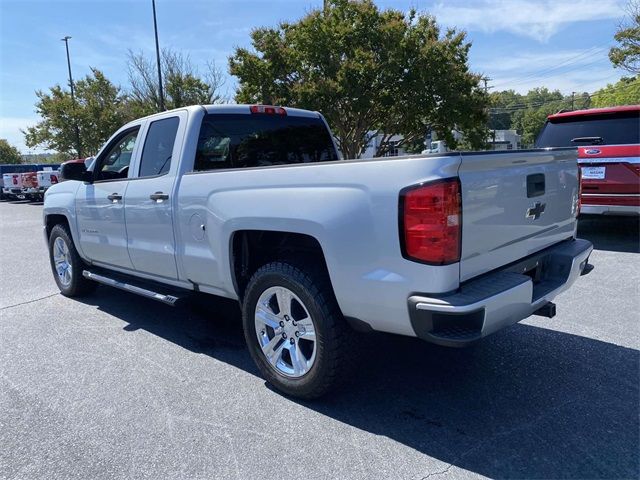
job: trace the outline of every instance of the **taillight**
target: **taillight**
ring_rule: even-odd
[[[287,114],[286,110],[282,107],[263,105],[253,105],[249,107],[252,114],[260,114],[277,115],[286,116]]]
[[[430,264],[439,265],[451,264],[460,261],[461,245],[461,191],[459,179],[451,178],[406,188],[400,194],[400,233],[402,252],[403,256],[407,259]]]
[[[18,181],[17,176],[12,176],[12,180],[14,185],[17,185],[18,183]]]
[[[581,207],[582,191],[582,168],[579,164],[578,169],[578,181],[579,185],[578,198],[576,214],[576,218],[579,216]]]
[[[58,179],[56,175],[51,175],[50,179],[52,184],[58,183]]]

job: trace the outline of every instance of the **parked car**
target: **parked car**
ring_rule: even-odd
[[[2,186],[2,199],[15,199],[22,196],[20,174],[24,172],[32,171],[34,165],[20,164],[6,164],[0,165],[0,169]]]
[[[640,215],[640,105],[627,106],[571,111],[550,115],[536,142],[536,147],[551,147],[578,146],[578,159],[582,172],[581,214]]]
[[[45,170],[37,172],[38,194],[38,200],[43,201],[46,190],[59,181],[59,170]]]
[[[54,277],[62,294],[72,297],[88,293],[96,281],[175,306],[194,291],[236,299],[241,303],[245,337],[251,356],[266,379],[282,392],[312,399],[328,391],[347,372],[355,345],[354,330],[373,330],[411,336],[446,346],[465,346],[535,313],[551,317],[556,312],[552,299],[569,287],[585,271],[593,245],[576,237],[579,180],[575,149],[437,154],[364,160],[341,160],[325,120],[318,112],[260,105],[191,106],[132,121],[116,132],[97,156],[92,171],[82,163],[67,164],[66,181],[52,186],[45,195],[44,230]]]
[[[33,201],[39,199],[39,194],[37,172],[28,172],[20,174],[21,178],[22,191],[22,195],[27,199]]]
[[[3,188],[2,192],[4,197],[12,200],[19,199],[23,199],[24,195],[22,191],[22,173],[9,173],[7,174],[3,174]]]
[[[11,199],[24,198],[22,179],[20,178],[20,174],[30,172],[36,172],[49,169],[55,170],[59,169],[59,165],[53,164],[4,164],[0,166],[0,182],[2,198]]]

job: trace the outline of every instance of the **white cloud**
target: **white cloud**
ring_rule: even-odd
[[[619,0],[582,0],[574,1],[542,0],[482,0],[478,3],[473,5],[450,2],[436,4],[431,11],[441,23],[465,29],[490,33],[498,31],[505,31],[522,36],[531,38],[542,43],[546,42],[562,28],[571,23],[606,19],[619,18],[623,16],[623,3]]]

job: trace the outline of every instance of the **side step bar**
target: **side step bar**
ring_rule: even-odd
[[[82,273],[85,278],[102,284],[120,289],[154,300],[167,304],[174,307],[180,298],[172,295],[164,294],[160,293],[144,288],[111,278],[86,270],[85,269]]]

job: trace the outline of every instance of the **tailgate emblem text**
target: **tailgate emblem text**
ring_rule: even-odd
[[[591,155],[596,155],[601,153],[601,150],[597,149],[589,149],[585,151],[586,154]]]
[[[544,213],[546,204],[538,202],[535,202],[533,207],[531,207],[527,210],[526,214],[526,218],[532,218],[535,220],[539,218]]]

